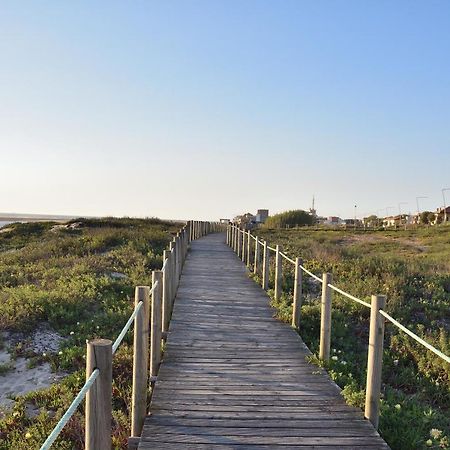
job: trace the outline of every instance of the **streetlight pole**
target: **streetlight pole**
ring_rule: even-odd
[[[445,225],[447,221],[446,203],[445,195],[445,191],[450,191],[450,188],[444,188],[442,189],[442,193],[444,204],[444,219],[443,221]]]

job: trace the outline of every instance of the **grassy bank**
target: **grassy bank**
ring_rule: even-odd
[[[304,259],[306,268],[316,273],[332,272],[334,285],[370,303],[370,294],[387,294],[387,312],[443,352],[450,354],[450,227],[411,230],[368,232],[300,229],[282,230],[259,229],[256,233],[271,244],[279,244],[290,257],[300,256]],[[450,398],[449,365],[392,326],[387,324],[383,367],[383,386],[380,425],[380,432],[394,450],[434,448],[450,448]],[[328,366],[331,376],[343,389],[343,393],[348,403],[361,407],[364,403],[369,315],[368,309],[334,293],[332,324],[332,359]],[[320,324],[320,285],[304,275],[303,290],[306,294],[302,309],[301,335],[313,353],[317,355]],[[292,266],[284,261],[284,295],[275,305],[282,320],[290,321],[293,284]]]
[[[26,337],[10,349],[14,356],[27,356],[31,365],[49,362],[54,370],[63,370],[70,373],[63,381],[47,389],[18,398],[12,411],[0,419],[0,449],[38,449],[84,383],[85,340],[100,337],[114,340],[132,312],[135,285],[151,285],[151,271],[162,266],[162,252],[180,226],[155,219],[111,219],[76,220],[64,226],[53,223],[13,224],[0,232],[0,330],[28,334],[40,324],[47,324],[66,338],[58,352],[37,354],[28,349]],[[113,448],[126,448],[126,440],[129,435],[129,412],[131,388],[132,353],[129,345],[131,341],[129,335],[113,359]],[[77,412],[65,428],[53,449],[83,449],[83,405]],[[31,405],[38,413],[31,418],[27,411]]]

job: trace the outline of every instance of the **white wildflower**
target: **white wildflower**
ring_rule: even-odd
[[[434,428],[430,430],[430,436],[434,439],[439,439],[441,437],[442,433],[442,431],[438,429],[434,429]]]

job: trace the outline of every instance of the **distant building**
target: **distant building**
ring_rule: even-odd
[[[233,220],[233,222],[239,226],[245,229],[250,229],[254,227],[256,223],[256,217],[252,214],[248,212],[249,213],[242,214],[244,215],[236,216]]]
[[[412,216],[408,214],[400,214],[402,215],[391,216],[385,217],[383,220],[383,226],[386,227],[395,227],[407,224],[413,223],[413,216]]]
[[[218,220],[220,221],[219,222],[222,224],[228,224],[230,221],[230,219],[226,218],[222,218]]]
[[[345,220],[344,222],[340,217],[334,216],[329,216],[325,222],[325,224],[335,226],[345,224]]]
[[[265,223],[265,222],[269,216],[269,210],[267,209],[258,209],[257,212],[255,219],[256,223]]]
[[[357,227],[362,226],[363,222],[359,219],[356,219],[353,218],[349,219],[345,219],[344,221],[345,225],[350,226]]]
[[[437,224],[450,221],[450,206],[449,206],[444,209],[443,207],[438,207],[435,214],[435,218],[432,224]]]

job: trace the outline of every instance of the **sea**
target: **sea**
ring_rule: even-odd
[[[13,222],[9,221],[0,221],[0,228],[1,228]]]

